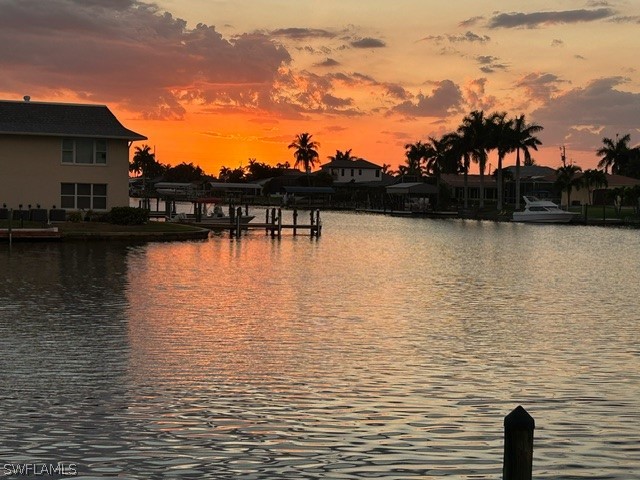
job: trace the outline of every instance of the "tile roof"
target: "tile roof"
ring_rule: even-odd
[[[131,140],[144,140],[148,138],[125,128],[105,105],[74,104],[52,103],[24,101],[0,101],[0,134],[43,135],[85,137],[94,137]]]

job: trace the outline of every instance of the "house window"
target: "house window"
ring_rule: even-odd
[[[351,169],[351,173],[350,171],[351,175],[352,178],[354,175],[354,169]]]
[[[378,178],[380,177],[380,170],[375,170],[375,177]]]
[[[341,176],[345,176],[345,170],[343,169],[341,169]]]
[[[107,143],[105,139],[73,138],[62,138],[62,163],[71,164],[107,164]]]
[[[362,169],[359,169],[359,174],[361,177],[362,173]]]
[[[84,209],[105,210],[107,207],[107,184],[73,183],[61,183],[61,207],[72,209]]]

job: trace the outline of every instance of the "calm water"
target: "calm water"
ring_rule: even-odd
[[[501,479],[504,416],[521,403],[535,419],[534,477],[538,479],[640,479],[640,231],[576,226],[539,226],[451,220],[408,219],[325,212],[322,238],[284,236],[278,241],[255,231],[236,241],[222,235],[198,242],[138,244],[78,243],[0,245],[0,263],[4,280],[0,285],[0,459],[3,463],[70,462],[85,476],[274,479],[448,478]]]

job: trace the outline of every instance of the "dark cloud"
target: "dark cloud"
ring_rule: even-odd
[[[417,94],[415,101],[407,101],[403,102],[392,109],[392,113],[399,113],[411,117],[445,117],[459,111],[462,103],[462,94],[460,89],[455,83],[450,80],[445,80],[438,83],[430,95]]]
[[[584,9],[561,11],[557,11],[526,13],[501,13],[494,16],[489,20],[488,28],[510,28],[521,27],[534,28],[542,25],[572,23],[596,21],[609,18],[615,16],[615,11],[610,8],[599,8],[591,10]]]
[[[496,57],[487,55],[476,56],[476,60],[481,66],[480,70],[485,73],[493,73],[497,70],[503,71],[508,69],[507,65],[498,62],[499,59]]]
[[[386,43],[381,40],[367,37],[362,39],[351,41],[350,45],[355,48],[360,48],[364,49],[373,48],[381,48],[386,47]]]
[[[315,66],[322,67],[330,67],[339,66],[340,64],[339,62],[334,59],[330,58],[328,58],[323,61],[315,64]]]
[[[334,38],[335,34],[326,30],[321,29],[301,28],[285,28],[271,31],[271,35],[275,36],[279,36],[286,37],[290,39],[295,39],[326,38]]]
[[[553,39],[551,45],[553,47],[560,47],[564,46],[564,42],[562,40],[558,39]]]
[[[186,22],[160,10],[154,5],[136,1],[114,0],[46,0],[0,0],[2,11],[0,18],[0,65],[3,71],[12,71],[12,76],[0,75],[0,90],[28,92],[35,98],[49,98],[71,92],[84,100],[118,104],[147,118],[180,118],[185,113],[183,102],[197,100],[205,103],[254,104],[261,98],[266,98],[281,67],[291,61],[289,53],[264,35],[243,35],[227,40],[212,27],[200,23],[193,29],[187,28]]]
[[[602,131],[627,133],[630,125],[640,125],[640,94],[622,91],[619,87],[628,81],[621,77],[609,77],[592,81],[583,88],[575,88],[557,95],[544,106],[532,112],[531,117],[538,123],[545,126],[545,130],[548,142],[561,143],[572,130],[574,135],[576,130],[598,132]],[[591,145],[576,146],[577,149],[587,150],[591,149]]]

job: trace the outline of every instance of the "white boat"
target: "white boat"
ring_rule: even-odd
[[[200,221],[196,221],[194,214],[179,213],[173,216],[169,221],[174,222],[188,223],[194,225],[206,227],[221,227],[235,225],[237,221],[235,217],[232,222],[232,219],[229,215],[225,214],[222,208],[218,205],[216,205],[209,211],[206,205],[203,208],[203,214],[200,219]],[[240,215],[240,225],[246,225],[256,217],[253,215]]]
[[[547,200],[542,200],[534,196],[523,196],[525,203],[524,211],[515,211],[511,220],[519,222],[542,223],[567,223],[574,219],[575,214],[561,209],[557,204]]]

